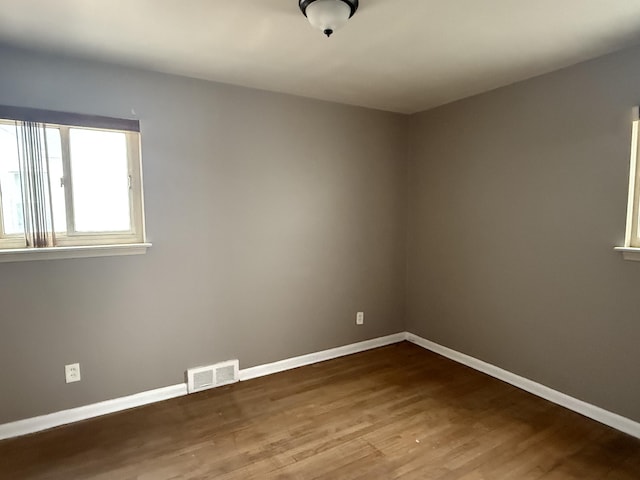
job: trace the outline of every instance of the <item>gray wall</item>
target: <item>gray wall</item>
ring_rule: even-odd
[[[613,250],[624,238],[631,130],[631,107],[640,103],[640,49],[632,49],[413,116],[410,123],[408,243],[408,281],[407,326],[410,331],[640,422],[640,263],[625,261]]]
[[[410,117],[391,114],[96,63],[34,54],[0,47],[0,103],[124,117],[134,109],[142,124],[147,228],[154,247],[144,256],[0,264],[0,423],[182,382],[185,368],[236,357],[247,367],[400,331],[405,329],[640,422],[640,319],[640,263],[626,262],[611,249],[623,241],[630,142],[631,106],[640,102],[640,49],[629,50]],[[67,385],[63,381],[63,364],[78,361],[82,364],[83,382]],[[366,311],[366,325],[354,326],[355,311]]]
[[[405,282],[406,146],[407,118],[397,115],[101,64],[34,54],[0,47],[0,104],[14,105],[129,118],[133,109],[141,121],[147,228],[153,247],[145,256],[25,262],[0,265],[0,423],[24,418],[182,382],[185,368],[238,357],[242,368],[393,333],[403,330]],[[82,383],[64,384],[64,364],[81,362]],[[365,310],[366,325],[355,327],[355,311]]]

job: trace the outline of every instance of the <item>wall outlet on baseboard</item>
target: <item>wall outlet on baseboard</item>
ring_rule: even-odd
[[[356,317],[356,325],[363,325],[364,323],[364,312],[357,312]]]
[[[65,375],[66,383],[78,382],[81,381],[80,364],[78,363],[73,364],[65,365]]]

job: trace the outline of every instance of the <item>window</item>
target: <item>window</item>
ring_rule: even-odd
[[[638,167],[638,134],[640,120],[638,106],[633,111],[632,136],[630,166],[629,190],[625,239],[624,247],[616,247],[616,250],[621,251],[625,259],[630,260],[640,260],[640,170]]]
[[[65,249],[71,251],[76,247],[101,247],[104,255],[104,246],[143,245],[145,241],[139,126],[138,121],[9,107],[0,107],[0,252],[5,253],[20,250]]]

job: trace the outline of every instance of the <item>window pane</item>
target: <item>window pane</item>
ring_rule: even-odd
[[[108,232],[131,231],[130,220],[127,147],[126,134],[119,132],[112,132],[71,128],[70,133],[70,144],[75,230],[79,232]]]
[[[17,151],[17,129],[15,125],[0,124],[0,186],[2,197],[2,211],[3,227],[4,233],[9,235],[16,234],[23,234],[24,230],[23,208],[23,204],[20,175],[19,170],[19,159]]]
[[[60,132],[58,128],[46,128],[47,151],[49,162],[49,176],[54,228],[56,232],[63,233],[67,231],[66,220],[65,198],[63,183],[63,168],[61,142]]]
[[[19,168],[19,148],[22,148],[21,127],[13,125],[0,124],[0,185],[2,196],[3,229],[6,234],[11,235],[24,234],[23,201],[21,179]],[[66,215],[64,203],[64,193],[60,180],[62,176],[62,166],[61,143],[59,130],[55,128],[46,128],[46,134],[47,140],[46,147],[49,155],[50,183],[53,208],[54,225],[57,232],[66,232]]]

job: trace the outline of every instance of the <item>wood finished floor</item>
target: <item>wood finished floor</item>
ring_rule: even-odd
[[[128,480],[203,479],[422,479],[445,480],[516,479],[598,479],[621,480],[640,479],[640,441],[405,342],[371,351],[63,427],[24,437],[0,442],[0,479]]]

